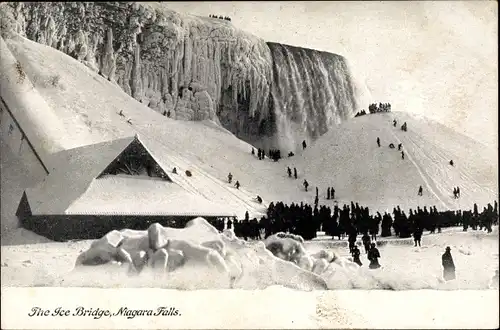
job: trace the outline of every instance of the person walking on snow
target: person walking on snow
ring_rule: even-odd
[[[306,193],[309,185],[307,181],[305,179],[303,183],[303,184],[305,188]]]
[[[233,177],[231,173],[229,173],[228,176],[228,183],[232,184],[230,183],[232,183],[232,179]]]
[[[360,259],[360,251],[358,247],[356,246],[355,246],[352,251],[351,254],[353,258],[353,262],[357,264],[361,267],[362,265],[362,263]]]
[[[381,257],[379,251],[376,247],[376,245],[375,243],[371,243],[371,247],[368,253],[368,259],[370,262],[369,268],[372,269],[377,269],[381,267],[377,259]]]
[[[394,118],[393,122],[393,126],[396,127],[397,126],[397,122]]]
[[[401,155],[403,160],[404,160],[404,151],[401,151]]]
[[[235,184],[235,186],[239,191],[240,184],[238,180],[237,180]]]
[[[307,147],[306,142],[307,141],[303,140],[302,145],[303,149],[305,149]]]
[[[453,160],[450,160],[449,164],[452,166],[454,166],[454,164]]]
[[[380,139],[381,138],[377,137],[377,144],[379,148],[380,146]]]
[[[422,186],[420,186],[418,192],[418,196],[422,196],[423,194],[423,190]]]
[[[291,171],[290,167],[287,167],[287,172],[289,177],[291,177],[292,173],[292,169]]]
[[[460,189],[458,186],[456,189],[457,194],[457,198],[461,197],[460,196]]]
[[[330,187],[328,187],[327,190],[327,200],[329,200],[331,195],[330,194]]]
[[[333,187],[330,189],[330,193],[331,199],[335,199],[335,189],[333,189]]]
[[[367,255],[370,249],[370,245],[371,241],[370,237],[366,231],[362,237],[362,242],[364,246],[365,250],[365,252]]]
[[[294,166],[294,178],[297,179],[298,177],[296,168]]]
[[[398,146],[398,151],[401,151],[402,145],[402,143],[399,143]]]

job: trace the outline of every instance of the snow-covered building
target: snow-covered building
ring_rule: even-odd
[[[150,148],[137,136],[65,150],[54,154],[51,163],[57,165],[49,169],[49,174],[40,184],[24,191],[16,213],[23,227],[55,240],[100,237],[114,228],[146,229],[152,223],[157,222],[165,226],[183,227],[187,221],[197,217],[203,217],[209,221],[218,219],[235,217],[234,212],[226,207],[185,189],[179,182],[190,179],[183,172],[173,173],[174,164],[166,164],[160,154],[165,150],[155,150]]]

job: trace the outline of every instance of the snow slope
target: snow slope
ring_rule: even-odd
[[[275,163],[268,160],[260,161],[250,154],[251,146],[210,122],[189,122],[172,120],[157,113],[131,98],[119,88],[76,60],[54,49],[19,37],[5,40],[11,52],[21,63],[27,76],[34,84],[37,91],[71,134],[61,137],[66,147],[75,147],[139,134],[162,147],[181,172],[187,168],[197,174],[190,178],[181,177],[184,187],[204,197],[240,208],[242,217],[247,209],[252,217],[261,215],[265,208],[254,202],[255,195],[261,195],[265,204],[277,200],[313,203],[314,187],[318,185],[323,197],[327,186],[334,186],[339,203],[356,201],[375,210],[386,210],[398,204],[404,209],[418,205],[436,205],[438,209],[463,207],[470,208],[475,201],[481,206],[497,197],[497,150],[491,150],[434,122],[400,113],[369,115],[356,118],[339,126],[313,143],[302,153]],[[387,148],[390,142],[397,144],[399,139],[403,144],[407,159],[401,160],[399,152]],[[408,123],[408,132],[402,132],[391,125],[393,116]],[[285,166],[297,167],[299,180],[288,179]],[[242,185],[238,191],[226,182],[229,171]],[[454,185],[461,186],[462,198],[456,201],[450,196]],[[305,177],[312,187],[308,193],[303,191],[302,182]],[[424,197],[417,198],[416,193],[419,185],[424,186]],[[47,84],[47,78],[58,76],[57,84]],[[382,147],[378,149],[375,142],[378,135],[382,141]],[[455,168],[448,165],[449,159],[455,160]],[[117,115],[121,110],[126,118]],[[334,202],[322,199],[320,203]]]
[[[487,147],[436,122],[400,112],[360,116],[325,134],[303,153],[301,166],[310,184],[318,184],[323,187],[322,196],[326,195],[326,187],[333,186],[339,203],[348,203],[352,200],[375,210],[387,210],[392,212],[392,207],[398,205],[404,209],[435,205],[439,209],[470,209],[475,201],[481,207],[498,198],[498,151]],[[453,189],[456,185],[461,189],[461,198],[453,199]],[[423,197],[417,197],[418,188],[421,184],[424,189]],[[402,143],[405,160],[397,149],[398,143]],[[409,130],[405,133],[399,128],[406,121]],[[381,141],[381,148],[376,145],[377,136]],[[392,123],[395,118],[399,124],[394,128]],[[390,143],[395,145],[395,149],[388,148]],[[454,160],[454,166],[449,165],[450,160]]]

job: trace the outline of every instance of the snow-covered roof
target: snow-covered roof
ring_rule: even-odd
[[[139,176],[131,176],[127,178],[112,175],[99,177],[105,168],[111,163],[136,139],[138,140],[163,169],[169,168],[161,155],[166,153],[154,143],[146,146],[141,139],[137,136],[129,137],[62,151],[53,155],[52,164],[57,165],[49,169],[50,173],[42,182],[33,188],[26,189],[26,193],[32,213],[41,215],[60,214],[120,214],[210,216],[234,216],[234,212],[227,208],[196,194],[196,189],[187,190],[176,182],[162,181],[149,178],[143,179]]]
[[[66,209],[66,214],[123,215],[168,215],[191,216],[235,216],[225,207],[188,192],[173,182],[110,175],[93,180],[87,190]]]

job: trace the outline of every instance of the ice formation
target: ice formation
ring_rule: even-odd
[[[348,117],[356,110],[356,91],[346,60],[339,55],[267,42],[250,34],[237,29],[228,21],[177,13],[166,8],[164,4],[142,4],[130,2],[97,3],[7,3],[0,6],[2,25],[32,40],[55,48],[75,58],[119,86],[128,94],[149,107],[172,118],[184,120],[211,120],[220,124],[239,137],[249,142],[294,148],[294,141],[303,137],[316,137],[327,131],[330,125]]]
[[[145,231],[125,229],[119,231],[113,230],[100,239],[93,242],[89,249],[80,254],[75,265],[75,274],[92,267],[92,274],[101,269],[110,271],[109,267],[116,267],[112,273],[126,274],[129,279],[138,274],[139,281],[147,281],[147,276],[153,275],[163,283],[149,283],[153,286],[179,286],[191,285],[197,288],[203,287],[212,288],[263,288],[274,285],[281,285],[302,290],[327,289],[326,282],[312,271],[331,260],[309,256],[299,241],[285,237],[274,236],[269,240],[283,253],[278,257],[274,256],[262,242],[248,242],[238,239],[230,229],[221,234],[203,218],[196,218],[187,223],[186,227],[182,229],[164,227],[157,223],[153,224]],[[185,276],[193,277],[194,268],[198,285],[186,279]],[[303,259],[312,262],[314,266],[305,266]],[[299,242],[298,246],[292,242]]]

